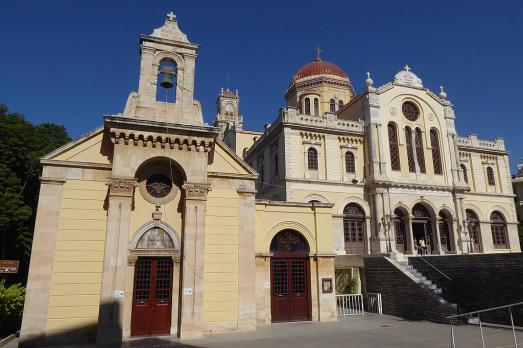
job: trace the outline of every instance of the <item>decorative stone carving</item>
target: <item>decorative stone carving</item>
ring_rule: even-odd
[[[413,73],[408,65],[405,68],[396,74],[394,80],[394,84],[396,84],[413,87],[422,88],[423,86],[422,81],[418,76]]]
[[[378,94],[374,93],[368,93],[368,100],[369,106],[374,107],[379,107],[379,99]]]
[[[186,183],[182,186],[185,191],[186,197],[186,199],[193,199],[206,200],[208,192],[212,190],[211,186],[210,184],[198,183]]]
[[[106,183],[109,187],[109,194],[113,196],[117,196],[132,197],[134,193],[134,189],[137,185],[136,178],[121,178],[113,177],[107,179]]]
[[[136,112],[137,102],[138,104],[139,94],[136,92],[131,92],[128,97],[123,114],[125,116],[134,116]]]
[[[395,107],[391,106],[389,109],[390,114],[393,116],[395,116],[397,113],[397,109]]]

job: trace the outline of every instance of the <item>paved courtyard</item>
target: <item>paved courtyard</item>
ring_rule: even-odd
[[[352,317],[332,323],[317,323],[309,322],[277,324],[265,327],[259,327],[256,331],[247,333],[231,333],[210,335],[203,339],[181,343],[164,338],[139,339],[124,344],[123,347],[168,347],[191,348],[229,348],[234,347],[259,348],[296,347],[305,348],[309,347],[356,348],[378,347],[382,348],[403,347],[418,347],[429,348],[450,347],[450,327],[447,325],[424,322],[407,321],[393,316],[367,314],[363,317]],[[481,341],[478,327],[470,326],[461,326],[456,328],[456,347],[481,347]],[[485,328],[486,347],[514,347],[512,331],[501,329]],[[523,332],[517,332],[518,343],[523,344]],[[4,348],[15,348],[18,343],[13,341]],[[93,347],[85,345],[84,348]]]

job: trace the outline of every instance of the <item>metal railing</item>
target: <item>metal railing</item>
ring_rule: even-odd
[[[340,317],[356,315],[364,315],[364,309],[363,294],[347,294],[345,295],[336,295],[336,303],[337,313]]]
[[[483,323],[481,320],[481,314],[503,309],[507,308],[510,321],[514,344],[514,347],[517,348],[518,346],[515,328],[512,310],[513,307],[523,305],[523,302],[516,303],[503,306],[495,307],[482,310],[469,312],[467,313],[454,315],[447,317],[451,326],[451,347],[455,348],[456,346],[455,340],[454,325],[453,321],[463,318],[469,318],[476,314],[478,319],[477,321],[479,325],[482,344],[482,347],[485,348],[485,341],[483,331]]]
[[[365,294],[366,306],[366,311],[379,314],[383,314],[381,293],[374,293],[368,292]]]

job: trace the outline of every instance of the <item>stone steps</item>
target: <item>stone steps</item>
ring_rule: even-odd
[[[443,291],[435,284],[415,268],[411,265],[410,265],[408,261],[401,261],[397,263],[407,272],[408,272],[415,277],[417,281],[422,287],[431,291],[436,295],[441,295]]]

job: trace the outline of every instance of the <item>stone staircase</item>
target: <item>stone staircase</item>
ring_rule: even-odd
[[[409,273],[415,278],[417,283],[423,288],[428,291],[433,292],[436,296],[440,297],[443,302],[441,303],[448,303],[441,297],[442,289],[440,288],[424,275],[416,269],[405,260],[398,263],[405,271]]]

